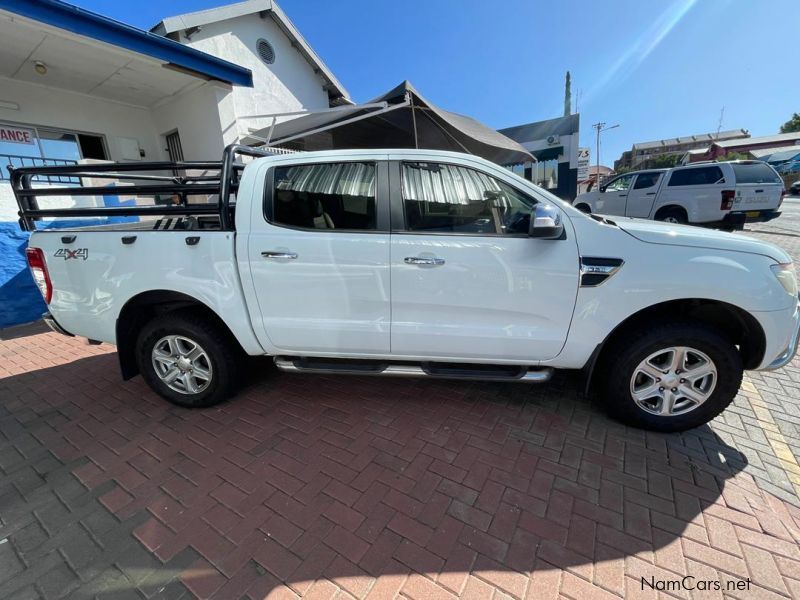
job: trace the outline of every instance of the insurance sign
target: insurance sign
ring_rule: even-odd
[[[15,127],[3,125],[0,124],[0,142],[13,143],[27,145],[36,145],[36,138],[34,130],[25,128]]]
[[[578,153],[578,171],[577,175],[578,181],[584,181],[589,179],[589,170],[590,152],[589,148],[579,148]]]

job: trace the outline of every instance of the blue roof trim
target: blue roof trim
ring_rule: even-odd
[[[0,9],[87,37],[161,60],[215,79],[237,85],[249,87],[253,86],[252,74],[250,70],[181,44],[169,39],[57,0],[0,0]]]

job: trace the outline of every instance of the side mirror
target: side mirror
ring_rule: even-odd
[[[539,203],[535,207],[534,212],[530,221],[529,236],[533,238],[542,239],[559,239],[563,235],[564,229],[562,221],[562,214],[556,207],[547,204]]]

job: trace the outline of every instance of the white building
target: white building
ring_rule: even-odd
[[[349,103],[347,92],[282,11],[272,0],[252,0],[215,9],[166,18],[147,32],[56,0],[0,0],[0,221],[16,221],[16,205],[11,194],[6,167],[94,159],[120,161],[157,160],[218,160],[224,146],[245,136],[249,129],[267,126],[271,120],[247,118],[256,115],[320,109]]]

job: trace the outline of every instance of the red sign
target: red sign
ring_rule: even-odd
[[[36,144],[35,134],[33,130],[29,129],[6,126],[0,125],[0,142],[18,143],[19,144],[32,145]]]

